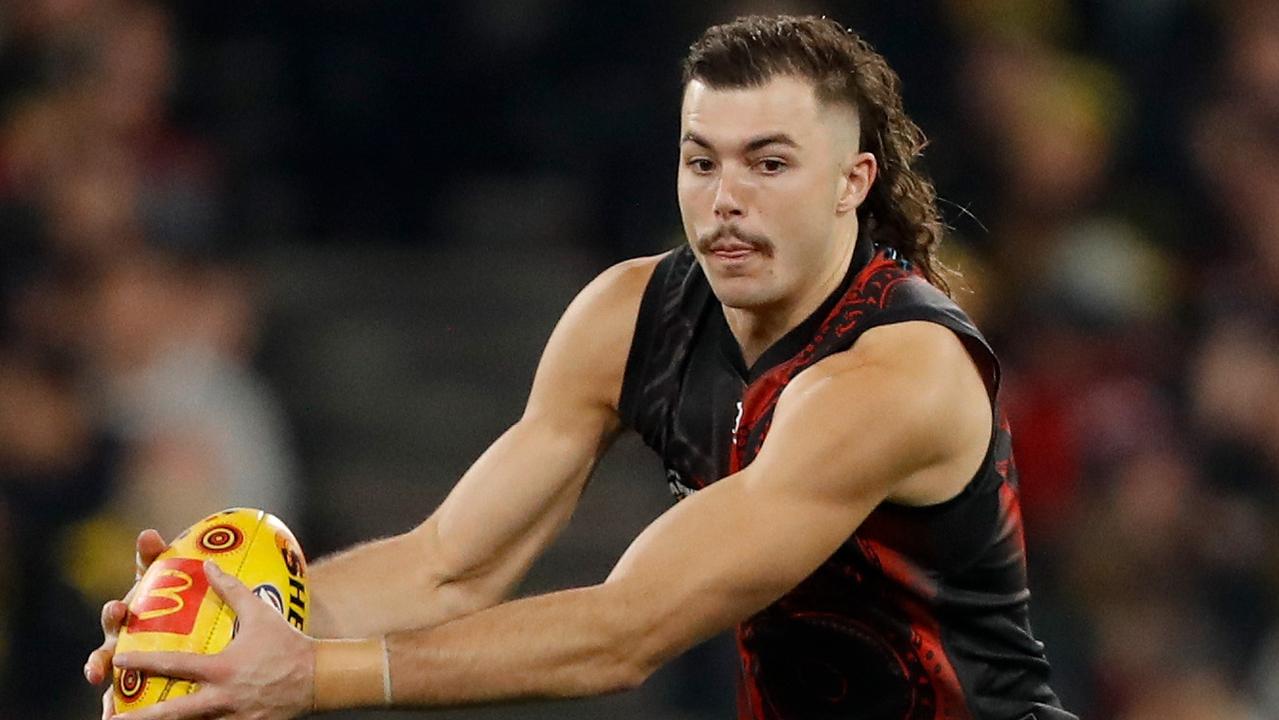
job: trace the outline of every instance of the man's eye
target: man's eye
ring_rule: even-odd
[[[696,172],[701,173],[710,173],[714,168],[714,164],[711,160],[704,158],[695,158],[688,161],[686,164]]]
[[[767,174],[775,174],[779,173],[786,168],[786,163],[778,159],[769,158],[762,160],[758,163],[759,167]]]

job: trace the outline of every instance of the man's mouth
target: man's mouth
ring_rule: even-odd
[[[773,245],[766,236],[745,231],[731,225],[719,225],[711,232],[699,237],[696,245],[699,252],[706,257],[712,257],[720,261],[731,263],[744,262],[752,257],[772,257]]]
[[[709,249],[710,253],[722,258],[729,259],[737,259],[756,251],[756,247],[752,244],[733,238],[729,238],[712,243]]]

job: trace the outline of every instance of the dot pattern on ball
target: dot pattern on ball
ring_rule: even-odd
[[[135,669],[128,669],[118,674],[117,691],[122,700],[128,702],[134,700],[142,695],[146,682],[146,677],[142,672]]]
[[[237,528],[230,525],[220,525],[208,529],[202,534],[199,540],[199,545],[201,549],[214,553],[223,553],[232,551],[239,547],[243,541],[243,533]]]

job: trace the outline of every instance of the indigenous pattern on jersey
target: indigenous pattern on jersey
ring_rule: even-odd
[[[883,502],[833,555],[797,587],[738,627],[741,678],[738,703],[741,720],[982,720],[1070,720],[1048,684],[1048,663],[1029,626],[1024,544],[1009,430],[997,408],[999,373],[994,353],[964,312],[889,249],[876,251],[861,241],[843,284],[810,316],[748,367],[691,249],[674,250],[658,264],[643,297],[620,399],[621,415],[663,459],[669,485],[678,499],[750,464],[765,441],[777,399],[788,382],[813,363],[849,348],[868,329],[897,322],[928,321],[948,327],[963,340],[987,384],[996,419],[988,452],[978,472],[958,496],[939,505],[918,508]]]

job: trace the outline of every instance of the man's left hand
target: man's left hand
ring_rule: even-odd
[[[289,625],[281,615],[263,602],[236,578],[223,572],[213,562],[205,562],[205,571],[212,587],[235,613],[239,623],[238,633],[221,653],[211,655],[165,652],[138,652],[115,655],[114,664],[122,669],[131,668],[151,674],[190,680],[200,684],[196,693],[164,701],[149,707],[116,716],[117,720],[180,720],[214,717],[232,720],[285,720],[305,713],[312,708],[314,667],[314,642]]]

